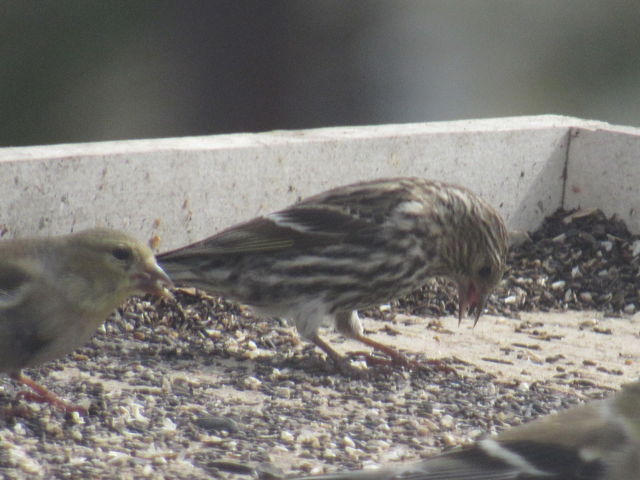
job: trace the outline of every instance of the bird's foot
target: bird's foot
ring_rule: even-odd
[[[406,357],[398,352],[394,352],[398,354],[397,355],[386,357],[381,356],[375,352],[363,351],[356,351],[347,353],[349,359],[357,359],[362,358],[366,361],[367,365],[374,366],[386,365],[401,366],[410,369],[418,367],[420,365],[414,361],[410,360]]]
[[[48,403],[61,410],[66,413],[78,412],[82,415],[87,415],[88,413],[87,409],[79,405],[69,404],[47,389],[29,378],[20,374],[12,375],[13,379],[23,384],[31,389],[31,391],[21,391],[16,394],[16,398],[41,403]]]
[[[48,403],[66,413],[77,412],[85,417],[88,413],[87,409],[81,406],[68,403],[61,399],[50,391],[48,395],[42,395],[39,393],[27,391],[21,391],[16,394],[16,399],[23,399],[30,402],[43,403]]]
[[[316,334],[316,335],[310,339],[320,348],[322,349],[333,362],[336,367],[340,372],[342,374],[348,377],[355,378],[360,378],[360,379],[368,377],[368,373],[366,369],[359,368],[352,364],[349,358],[344,357],[336,351],[326,342]]]
[[[372,353],[364,352],[356,352],[355,355],[363,355],[368,358],[367,362],[373,364],[382,365],[384,364],[404,367],[408,369],[414,369],[420,367],[420,364],[412,360],[409,360],[404,354],[392,347],[376,341],[370,338],[360,334],[358,334],[353,336],[354,339],[374,349],[375,352],[379,352],[388,357],[388,360]]]
[[[410,370],[431,369],[458,376],[458,372],[452,367],[441,360],[437,359],[415,360],[410,359],[398,352],[396,356],[390,356],[390,358],[386,358],[379,355],[375,352],[359,351],[348,353],[348,358],[364,358],[368,366],[401,366]]]
[[[339,360],[333,359],[333,363],[334,363],[341,374],[347,377],[358,379],[365,379],[369,377],[369,371],[365,368],[360,368],[352,363],[351,358],[341,357]]]

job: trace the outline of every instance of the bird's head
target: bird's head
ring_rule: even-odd
[[[110,301],[117,305],[131,295],[148,293],[160,296],[172,296],[167,289],[173,287],[172,281],[156,262],[155,258],[150,248],[121,232],[108,229],[92,229],[73,234],[68,236],[69,251],[73,258],[76,273],[83,276],[85,280],[96,295],[99,291],[106,303]]]
[[[459,324],[466,313],[474,317],[474,326],[476,325],[485,306],[488,297],[502,277],[504,270],[504,263],[495,258],[485,257],[479,255],[472,264],[470,269],[464,275],[460,275],[457,279],[459,308],[458,309]]]
[[[451,242],[448,253],[450,258],[453,263],[450,267],[451,277],[458,286],[459,304],[458,314],[460,323],[465,314],[473,315],[475,327],[485,306],[489,295],[500,281],[506,268],[506,263],[508,248],[508,236],[506,228],[499,214],[488,204],[481,199],[476,197],[472,202],[467,200],[462,192],[462,200],[458,202],[458,214],[453,221],[456,225],[455,241]]]

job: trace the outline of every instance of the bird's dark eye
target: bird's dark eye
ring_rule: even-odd
[[[478,274],[481,278],[488,278],[491,274],[491,267],[490,267],[486,265],[479,269]]]
[[[122,261],[130,261],[133,256],[133,252],[129,247],[123,246],[119,246],[114,248],[111,253],[115,259]]]

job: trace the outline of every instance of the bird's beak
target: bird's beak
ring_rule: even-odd
[[[484,308],[486,300],[486,295],[482,295],[475,284],[471,281],[460,281],[458,285],[459,307],[458,316],[460,325],[463,315],[467,314],[475,316],[473,327],[475,327]]]
[[[154,259],[151,259],[145,266],[144,270],[140,272],[136,272],[132,277],[132,283],[139,291],[167,298],[173,298],[173,296],[168,289],[174,287],[173,282],[160,266],[156,263]]]

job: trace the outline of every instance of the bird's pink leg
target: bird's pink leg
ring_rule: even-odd
[[[19,392],[18,396],[31,401],[47,403],[51,404],[65,412],[77,412],[84,415],[88,413],[86,409],[78,405],[73,405],[66,402],[61,399],[55,394],[36,382],[19,372],[17,373],[11,373],[10,377],[16,381],[30,388],[34,392]]]
[[[393,364],[409,367],[413,364],[401,353],[392,347],[383,344],[367,337],[363,334],[363,330],[357,312],[338,312],[335,317],[335,324],[338,331],[349,338],[354,339],[376,350],[381,352],[390,357]],[[367,353],[363,354],[373,363],[388,363],[379,358],[376,358]]]
[[[419,368],[425,364],[434,366],[438,370],[448,373],[452,373],[457,374],[457,371],[440,360],[436,359],[428,359],[421,361],[409,360],[405,355],[391,347],[375,341],[367,337],[361,335],[353,338],[378,351],[383,353],[391,358],[390,362],[379,357],[375,357],[367,352],[354,352],[357,354],[364,354],[368,363],[377,364],[386,364],[390,363],[412,369]]]
[[[361,377],[366,376],[366,373],[362,370],[354,368],[350,363],[348,359],[345,358],[335,350],[317,334],[310,338],[310,340],[327,354],[336,365],[343,375]]]
[[[358,334],[352,337],[352,338],[390,357],[393,364],[408,367],[416,366],[416,363],[410,360],[400,352],[394,348],[371,339],[363,335]],[[372,357],[370,354],[366,356],[374,362],[383,363],[380,358]]]
[[[356,352],[356,354],[364,354],[368,362],[375,364],[381,364],[390,363],[403,366],[409,368],[420,368],[424,362],[419,362],[409,359],[396,349],[365,336],[362,332],[362,327],[356,312],[339,312],[336,316],[336,327],[339,332],[348,337],[356,340],[390,357],[391,362],[385,360],[374,356],[367,352]],[[434,366],[439,370],[449,373],[457,373],[454,369],[446,365],[440,360],[430,359],[425,362]]]

